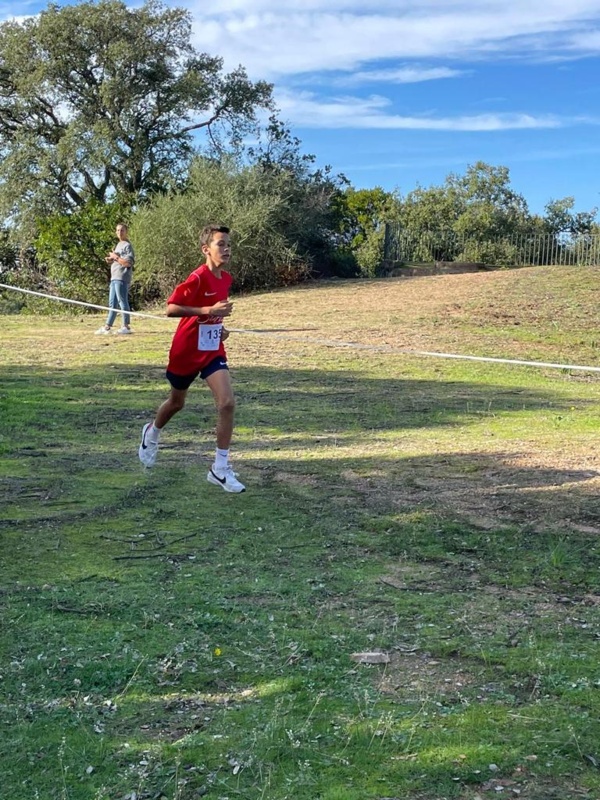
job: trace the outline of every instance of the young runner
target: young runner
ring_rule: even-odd
[[[169,398],[159,407],[154,421],[144,425],[139,452],[140,460],[145,467],[152,467],[156,460],[161,431],[171,418],[184,407],[189,387],[198,376],[205,380],[213,395],[217,411],[216,441],[217,446],[214,462],[207,475],[207,480],[228,492],[237,493],[245,491],[245,487],[237,478],[229,461],[229,451],[233,430],[235,402],[223,341],[229,336],[223,325],[223,318],[231,315],[234,306],[228,298],[232,277],[223,267],[229,263],[231,253],[230,232],[227,227],[210,225],[201,232],[200,242],[206,263],[197,268],[183,283],[177,286],[167,301],[167,317],[182,317],[172,341],[166,375],[171,387]]]

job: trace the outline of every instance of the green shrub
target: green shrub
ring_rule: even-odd
[[[260,165],[239,168],[234,164],[198,159],[192,168],[186,191],[156,197],[151,204],[138,210],[133,221],[131,232],[138,258],[136,276],[146,298],[165,295],[202,260],[198,235],[206,224],[222,224],[231,227],[234,250],[231,269],[237,288],[244,290],[268,288],[300,282],[312,274],[317,258],[328,258],[327,230],[322,222],[327,213],[326,198],[319,196],[319,185],[310,180],[303,179],[290,170],[266,169]]]

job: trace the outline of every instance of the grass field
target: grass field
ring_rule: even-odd
[[[600,460],[598,454],[600,373],[426,357],[409,349],[599,367],[598,272],[591,268],[540,268],[475,274],[317,284],[237,299],[231,326],[256,332],[232,334],[227,346],[238,402],[233,461],[248,491],[229,496],[205,481],[214,445],[212,399],[204,386],[192,387],[188,406],[166,429],[155,469],[145,472],[136,458],[140,430],[165,396],[164,366],[174,321],[134,320],[134,337],[94,337],[101,317],[3,317],[0,350],[0,614],[0,796],[9,800],[234,800],[484,800],[493,797],[533,800],[600,799]]]

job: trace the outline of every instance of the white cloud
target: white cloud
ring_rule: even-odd
[[[411,67],[401,67],[396,69],[385,69],[365,71],[359,71],[339,79],[338,83],[344,85],[355,85],[375,82],[380,83],[405,84],[458,77],[464,74],[464,71],[445,67],[433,68]]]
[[[578,41],[600,18],[600,0],[432,0],[425,2],[414,0],[381,0],[366,2],[347,0],[223,0],[211,4],[208,13],[204,2],[196,8],[198,48],[221,54],[229,67],[242,63],[253,77],[279,79],[298,74],[326,70],[356,70],[389,58],[405,62],[411,59],[476,60],[493,51],[498,55],[516,53],[526,57],[543,53],[553,57],[562,52],[571,54]]]
[[[587,15],[598,11],[598,4],[596,0],[569,0],[567,10],[565,0],[326,0],[278,0],[213,0],[210,5],[211,11],[219,15],[238,12],[249,13],[261,13],[271,11],[275,9],[285,13],[321,11],[325,8],[332,12],[351,12],[362,14],[377,11],[387,11],[391,13],[403,14],[420,12],[427,17],[441,12],[448,13],[464,13],[471,14],[481,11],[499,13],[507,10],[511,13],[526,12],[535,15],[542,11],[579,16]]]
[[[404,130],[453,131],[471,131],[478,132],[523,129],[560,128],[570,123],[553,116],[538,116],[521,113],[461,115],[455,117],[413,116],[398,115],[390,112],[391,102],[384,97],[374,96],[367,98],[348,97],[323,100],[308,92],[297,94],[282,92],[276,98],[283,117],[292,124],[307,128]]]
[[[597,124],[597,120],[567,119],[559,115],[526,113],[527,109],[514,112],[471,113],[480,99],[464,91],[464,76],[505,58],[535,61],[586,56],[600,49],[600,0],[214,0],[208,5],[202,0],[188,0],[187,5],[194,20],[195,47],[223,57],[226,70],[243,64],[252,79],[274,80],[278,104],[283,116],[290,124],[316,128],[461,131],[492,131],[565,127],[574,124]],[[456,114],[397,114],[390,100],[381,96],[388,86],[451,79],[456,99]],[[358,96],[362,86],[378,84],[372,97],[326,97],[323,88],[326,83],[329,94],[334,86],[351,86]],[[41,3],[25,0],[17,6],[15,0],[0,0],[0,17],[42,9]],[[292,91],[292,87],[309,87],[321,94]],[[139,0],[125,0],[131,5],[139,5]],[[166,0],[173,5],[181,5],[180,0]],[[546,105],[553,107],[551,94]]]
[[[472,111],[478,98],[465,91],[463,77],[503,60],[535,62],[586,56],[596,45],[596,27],[600,25],[600,0],[387,0],[213,0],[208,11],[204,2],[196,1],[196,47],[223,57],[226,69],[242,64],[253,79],[273,80],[282,117],[295,126],[321,128],[451,131],[488,131],[550,129],[597,121],[529,113],[522,106],[512,114],[504,102],[503,111],[478,114]],[[457,99],[456,114],[398,114],[390,101],[380,96],[391,86],[453,78],[452,89]],[[358,96],[360,87],[377,84],[377,97],[325,97],[325,84],[329,95],[334,86],[354,87]],[[545,103],[552,109],[551,94]]]
[[[571,49],[577,52],[590,53],[600,53],[600,28],[593,30],[579,33],[571,37],[570,44]]]

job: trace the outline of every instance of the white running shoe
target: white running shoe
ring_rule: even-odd
[[[132,334],[132,333],[131,329],[124,326],[122,327],[115,332],[118,334],[123,335],[127,335]]]
[[[150,441],[148,437],[148,430],[152,427],[152,423],[148,423],[143,427],[141,443],[138,452],[141,463],[146,467],[152,467],[156,461],[158,450],[158,443]]]
[[[102,327],[96,330],[95,333],[97,335],[107,335],[111,333],[111,329],[106,327],[107,326],[102,326]]]
[[[222,471],[216,470],[214,463],[207,475],[208,482],[221,487],[224,491],[232,493],[240,493],[245,491],[245,487],[237,478],[230,464]]]

